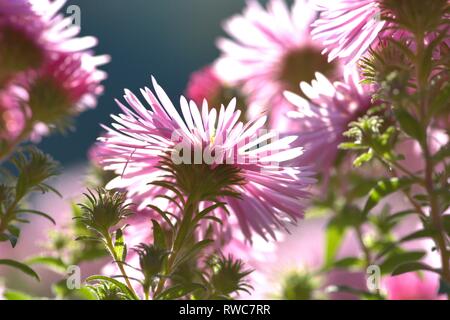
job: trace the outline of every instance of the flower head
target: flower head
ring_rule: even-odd
[[[90,49],[96,45],[97,41],[94,37],[78,37],[80,28],[72,23],[72,18],[58,13],[67,1],[63,0],[40,0],[16,1],[0,0],[0,88],[12,86],[21,86],[29,93],[22,98],[29,111],[27,121],[31,123],[27,129],[33,140],[38,140],[40,136],[49,132],[49,128],[62,122],[69,116],[73,116],[84,110],[95,106],[97,98],[102,92],[102,88],[100,84],[106,77],[105,73],[96,68],[108,62],[109,56],[94,56]]]
[[[261,112],[267,111],[270,118],[270,127],[280,130],[286,130],[288,118],[278,116],[289,110],[291,106],[285,100],[282,93],[286,90],[297,91],[299,82],[313,80],[315,72],[320,72],[332,78],[338,74],[338,65],[334,63],[328,63],[321,53],[324,48],[310,37],[310,24],[314,21],[316,13],[305,0],[296,0],[290,10],[283,0],[270,0],[265,10],[257,1],[249,1],[247,6],[241,15],[237,15],[226,21],[224,28],[232,39],[221,38],[217,43],[223,54],[216,64],[217,73],[223,80],[233,84],[242,85],[244,93],[249,95],[251,104],[249,113],[251,118],[260,116]]]
[[[107,62],[107,57],[94,57],[88,54],[82,53],[59,53],[52,56],[44,65],[40,70],[28,72],[24,78],[24,85],[29,91],[29,104],[35,121],[51,124],[57,123],[62,118],[69,116],[76,115],[88,108],[92,108],[96,106],[96,97],[103,92],[103,87],[100,82],[106,78],[106,74],[102,71],[98,70],[97,66]]]
[[[360,83],[359,77],[356,71],[345,75],[345,81],[332,83],[323,74],[316,74],[316,79],[311,84],[301,83],[300,86],[307,98],[302,97],[294,93],[288,92],[285,93],[287,99],[299,109],[288,113],[289,117],[298,121],[299,126],[302,133],[302,142],[305,146],[305,153],[302,159],[306,163],[315,163],[317,167],[325,169],[329,167],[335,160],[338,150],[338,146],[343,140],[343,133],[348,130],[348,125],[366,112],[371,106],[371,97]]]
[[[299,157],[303,152],[301,147],[291,148],[291,143],[297,139],[291,136],[272,142],[275,132],[267,132],[258,137],[258,131],[264,127],[266,116],[245,124],[238,121],[242,112],[235,110],[235,99],[226,107],[222,105],[219,111],[213,108],[209,109],[206,100],[200,110],[192,100],[189,104],[183,96],[180,100],[182,115],[180,115],[164,91],[153,79],[156,97],[148,87],[140,91],[151,106],[152,111],[146,109],[134,94],[126,89],[125,98],[132,110],[117,102],[124,113],[113,117],[115,130],[105,127],[108,132],[106,136],[102,138],[101,163],[104,169],[116,172],[119,176],[108,184],[108,188],[117,188],[126,189],[130,198],[141,208],[145,208],[159,195],[166,192],[163,187],[153,184],[158,181],[169,180],[179,185],[180,189],[187,194],[194,195],[199,202],[218,201],[225,202],[237,218],[244,235],[250,239],[254,231],[264,237],[275,235],[274,229],[285,228],[286,222],[294,222],[303,216],[303,201],[308,195],[308,187],[315,182],[310,171],[306,168],[283,166],[284,162]],[[226,221],[226,212],[216,212]]]
[[[384,39],[390,37],[394,39],[410,38],[409,33],[435,31],[448,19],[448,0],[338,0],[334,1],[320,0],[313,0],[316,10],[321,11],[320,18],[313,23],[313,38],[321,41],[326,48],[323,52],[328,54],[329,61],[339,58],[349,65],[356,63],[368,50],[372,46],[376,46],[380,43],[380,39]],[[436,35],[432,33],[427,35],[425,42],[429,43]]]

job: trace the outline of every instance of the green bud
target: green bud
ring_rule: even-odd
[[[77,218],[89,228],[103,236],[109,235],[109,229],[118,224],[124,219],[131,215],[132,212],[129,208],[130,204],[126,204],[126,197],[125,193],[105,190],[101,188],[96,189],[97,196],[90,190],[88,190],[89,194],[85,194],[88,200],[88,204],[79,204],[82,210],[82,215]]]
[[[312,276],[306,273],[292,272],[287,275],[284,280],[282,286],[281,299],[286,300],[310,300],[314,299],[314,292],[318,285],[315,284]]]
[[[135,249],[139,256],[139,260],[140,268],[144,276],[144,290],[148,291],[154,279],[162,270],[164,265],[164,261],[168,254],[167,250],[159,248],[153,245],[151,246],[145,244],[141,244]]]
[[[227,257],[222,256],[209,261],[209,265],[212,269],[212,273],[210,277],[210,282],[215,291],[222,296],[228,296],[239,291],[249,292],[252,287],[247,283],[246,278],[252,271],[245,269],[245,266],[242,260],[234,260],[231,255]]]

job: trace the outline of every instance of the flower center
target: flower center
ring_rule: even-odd
[[[320,49],[312,46],[308,46],[288,53],[283,57],[279,74],[279,80],[285,85],[285,89],[303,95],[299,88],[299,84],[302,82],[311,82],[315,77],[315,73],[319,72],[331,78],[336,70],[336,63],[334,62],[329,63],[326,56],[321,54]]]
[[[29,69],[36,69],[40,67],[44,59],[44,55],[41,49],[27,34],[19,30],[17,30],[9,26],[6,26],[0,32],[0,84],[10,79],[8,78],[16,73],[25,71]]]

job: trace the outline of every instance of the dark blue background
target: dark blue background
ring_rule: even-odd
[[[215,44],[216,37],[223,34],[221,27],[223,21],[233,14],[241,12],[245,4],[245,0],[69,0],[66,6],[74,4],[81,8],[81,22],[82,34],[96,36],[99,40],[96,54],[111,54],[112,62],[104,68],[110,74],[105,84],[105,92],[99,101],[98,107],[81,115],[76,121],[76,131],[63,136],[57,135],[44,139],[40,147],[66,165],[86,159],[86,152],[101,131],[99,123],[110,124],[109,114],[119,112],[113,100],[113,98],[122,98],[124,88],[128,88],[138,94],[138,89],[150,84],[150,76],[154,75],[175,103],[185,89],[190,73],[212,62],[219,54]]]

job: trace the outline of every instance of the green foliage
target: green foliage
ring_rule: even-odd
[[[37,273],[32,269],[28,266],[24,264],[14,260],[8,259],[0,259],[0,265],[7,266],[14,268],[31,277],[39,281],[40,279]]]
[[[9,241],[14,248],[20,235],[19,223],[29,223],[25,215],[36,215],[49,220],[50,222],[55,223],[54,219],[46,213],[25,208],[23,203],[25,198],[31,193],[36,191],[45,193],[52,192],[60,196],[59,192],[47,184],[48,179],[58,174],[58,164],[50,157],[33,147],[30,147],[17,153],[11,160],[11,165],[15,170],[15,174],[5,170],[0,175],[3,181],[0,185],[0,242],[5,241]]]

